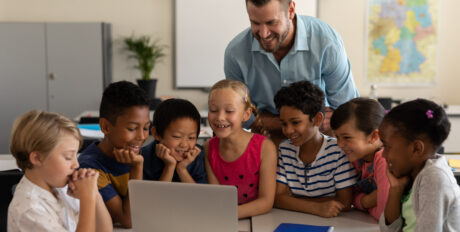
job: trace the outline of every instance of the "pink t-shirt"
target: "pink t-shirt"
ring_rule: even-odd
[[[261,152],[262,144],[266,137],[259,134],[254,134],[251,139],[244,153],[239,158],[232,162],[228,162],[223,159],[219,152],[219,137],[214,137],[209,141],[208,154],[208,159],[211,167],[220,184],[225,185],[235,185],[238,189],[238,204],[243,204],[254,200],[258,197],[259,176],[259,172],[261,160]]]
[[[353,203],[358,209],[365,210],[362,206],[360,202],[362,197],[366,195],[367,190],[367,194],[376,189],[377,191],[377,204],[375,207],[367,209],[367,210],[371,216],[378,220],[380,217],[385,207],[388,196],[389,187],[389,183],[388,179],[386,175],[386,160],[382,156],[383,148],[375,153],[373,162],[364,162],[359,160],[352,163],[360,175],[361,175],[359,180],[355,187],[355,191],[354,196]]]

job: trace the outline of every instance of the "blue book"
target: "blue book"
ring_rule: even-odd
[[[309,225],[303,224],[285,223],[281,223],[275,230],[274,232],[322,232],[332,232],[334,227],[330,226],[325,226]]]

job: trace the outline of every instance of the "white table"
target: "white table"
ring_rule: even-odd
[[[104,137],[104,135],[102,131],[100,130],[96,130],[79,128],[81,134],[84,138],[89,139],[103,139]],[[205,140],[209,139],[213,136],[213,132],[211,127],[207,126],[201,126],[200,131],[198,138],[198,139],[202,139]]]
[[[15,158],[10,154],[1,154],[0,157],[0,171],[2,171],[14,169],[18,169]]]
[[[249,219],[242,219],[238,221],[238,232],[251,232],[251,220]],[[113,231],[116,232],[133,232],[133,230],[131,229],[127,229],[119,228],[115,227]]]
[[[73,118],[75,119],[72,119],[76,122],[78,122],[79,121],[81,117],[99,117],[99,111],[95,110],[89,110],[85,111]],[[208,115],[208,111],[206,110],[199,110],[200,115],[202,119],[207,119]],[[152,120],[154,111],[151,110],[150,113],[150,120],[151,118]]]
[[[252,217],[252,232],[270,232],[275,230],[280,223],[291,223],[315,225],[334,226],[334,232],[378,232],[379,228],[377,220],[373,218],[368,214],[355,210],[340,213],[339,217],[329,218],[325,218],[309,214],[273,208],[268,214]]]
[[[206,123],[202,123],[200,132],[198,138],[203,140],[206,141],[206,140],[211,138],[213,134],[213,132],[210,126],[208,125],[207,120],[208,111],[206,110],[201,110],[199,111],[202,121],[206,121]],[[83,137],[90,139],[101,139],[104,137],[103,133],[99,130],[94,130],[80,129],[80,133],[81,132]],[[89,111],[85,111],[80,114],[73,119],[76,123],[79,121],[81,117],[99,117],[99,112],[95,110],[91,110]],[[152,120],[154,111],[150,111],[150,120],[151,118]]]

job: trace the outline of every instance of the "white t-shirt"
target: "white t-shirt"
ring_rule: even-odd
[[[8,220],[7,224],[9,232],[32,231],[36,232],[49,231],[57,232],[64,231],[75,231],[78,222],[79,212],[79,200],[67,195],[67,186],[63,188],[57,188],[53,189],[56,197],[51,193],[29,181],[24,174],[23,177],[17,186],[12,200],[8,209]]]

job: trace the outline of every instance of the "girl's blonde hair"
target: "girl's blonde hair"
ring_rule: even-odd
[[[22,115],[15,120],[10,138],[10,150],[13,156],[15,157],[18,167],[25,171],[25,169],[30,169],[34,166],[30,163],[29,156],[34,150],[45,156],[47,156],[59,142],[59,138],[65,133],[68,133],[72,135],[78,140],[81,148],[82,141],[82,137],[76,124],[71,120],[57,113],[43,112],[32,110]]]
[[[262,134],[266,136],[270,136],[268,132],[264,127],[261,119],[260,119],[258,111],[256,107],[251,101],[250,97],[249,90],[245,84],[239,81],[228,79],[224,79],[219,81],[212,86],[210,90],[210,93],[208,97],[208,102],[209,102],[211,94],[214,90],[229,88],[236,92],[239,96],[240,95],[245,105],[245,109],[246,109],[250,108],[255,117],[255,121],[252,126],[252,131],[256,133]]]

